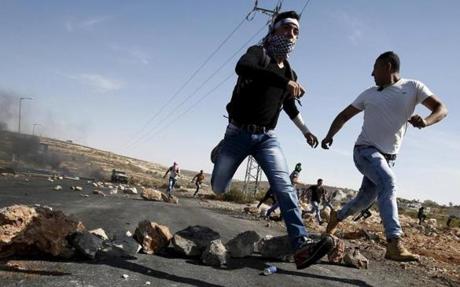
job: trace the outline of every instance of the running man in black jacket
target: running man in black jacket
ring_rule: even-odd
[[[310,146],[314,148],[318,145],[318,139],[307,129],[295,104],[296,99],[303,95],[304,89],[297,81],[297,77],[287,60],[289,54],[293,49],[298,37],[299,29],[299,16],[295,11],[280,13],[276,18],[267,36],[263,39],[262,44],[250,47],[237,63],[236,70],[238,81],[234,89],[231,100],[227,107],[229,122],[216,159],[211,181],[213,191],[217,193],[224,193],[238,167],[245,158],[250,155],[254,157],[263,170],[280,205],[281,211],[295,255],[295,261],[298,269],[304,268],[314,263],[328,252],[332,248],[333,242],[328,235],[318,242],[314,242],[309,238],[301,217],[301,212],[298,206],[298,198],[289,178],[289,172],[286,160],[274,131],[280,113],[283,109],[301,131]]]

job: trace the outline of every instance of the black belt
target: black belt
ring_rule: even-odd
[[[367,145],[355,145],[355,147],[368,147],[376,149],[387,161],[392,161],[396,160],[397,156],[397,154],[390,154],[381,152],[379,149],[373,146]]]
[[[250,133],[258,134],[267,132],[270,129],[267,127],[254,124],[243,124],[239,123],[234,120],[230,120],[230,123],[241,129],[242,129]]]

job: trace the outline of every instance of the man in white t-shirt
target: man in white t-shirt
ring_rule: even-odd
[[[396,188],[395,177],[391,169],[394,163],[407,127],[409,123],[420,129],[436,123],[443,119],[447,114],[447,110],[444,104],[422,83],[416,80],[401,79],[399,72],[400,61],[398,56],[393,52],[389,51],[382,54],[376,59],[372,72],[376,85],[366,90],[359,95],[352,104],[347,107],[334,119],[326,136],[322,141],[322,148],[327,149],[332,144],[334,135],[339,131],[348,120],[364,110],[364,120],[362,130],[355,144],[353,156],[355,164],[364,177],[359,191],[356,197],[350,201],[339,211],[332,210],[326,232],[332,235],[340,221],[368,207],[377,199],[380,215],[382,219],[388,244],[385,258],[398,261],[410,261],[417,260],[418,256],[410,253],[402,244],[400,239],[403,233],[400,225],[396,197]],[[431,114],[424,118],[418,115],[413,115],[415,107],[420,102],[430,110]]]
[[[168,168],[168,169],[164,175],[163,178],[167,178],[166,177],[169,172],[169,177],[167,191],[168,196],[171,197],[172,193],[178,177],[180,177],[180,170],[179,166],[175,161],[172,166]]]

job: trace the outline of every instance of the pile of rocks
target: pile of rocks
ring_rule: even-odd
[[[204,265],[223,267],[230,258],[243,258],[258,253],[264,258],[293,262],[293,253],[287,236],[267,236],[263,238],[255,231],[246,231],[239,234],[227,242],[223,242],[219,233],[208,227],[198,225],[189,227],[172,234],[168,227],[149,220],[145,220],[138,223],[133,235],[129,231],[116,233],[110,238],[102,228],[87,231],[81,222],[65,215],[60,211],[54,211],[50,208],[39,206],[31,207],[23,205],[16,205],[0,209],[0,257],[5,257],[17,254],[30,254],[30,252],[40,252],[59,257],[69,258],[75,256],[83,256],[89,259],[123,257],[133,258],[140,251],[146,254],[157,254],[163,251],[171,244],[175,251],[185,257],[198,258]],[[346,254],[343,241],[337,239],[336,247],[330,256],[330,261],[336,263],[344,263],[360,268],[367,267],[368,262],[362,258],[356,249]]]

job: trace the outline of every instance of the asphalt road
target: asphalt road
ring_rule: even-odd
[[[324,263],[315,265],[303,270],[296,270],[293,263],[269,262],[257,256],[243,259],[232,260],[227,268],[221,269],[201,265],[198,261],[171,255],[152,255],[138,254],[136,259],[130,260],[91,261],[85,260],[62,261],[51,258],[16,258],[15,260],[28,268],[17,271],[5,270],[0,263],[0,286],[121,286],[197,286],[212,287],[229,286],[233,287],[242,286],[377,286],[435,286],[437,282],[421,278],[398,268],[398,264],[389,265],[371,261],[369,270],[361,270]],[[148,219],[168,226],[173,233],[193,224],[207,226],[220,233],[224,243],[239,233],[248,230],[254,230],[263,235],[269,234],[277,235],[278,231],[265,227],[265,223],[236,217],[200,207],[196,199],[180,198],[179,205],[145,201],[136,196],[119,195],[103,197],[90,193],[94,189],[84,181],[78,182],[67,180],[52,183],[43,178],[32,178],[30,182],[19,179],[0,176],[0,207],[16,204],[39,204],[49,206],[75,216],[89,229],[102,228],[109,234],[129,230],[133,233],[139,221]],[[278,272],[269,276],[260,274],[268,262],[278,267]],[[69,190],[72,185],[84,186],[83,192]],[[62,191],[51,190],[57,184],[64,186]],[[79,194],[88,194],[90,197],[83,197]],[[123,274],[129,275],[127,279],[122,278]]]

